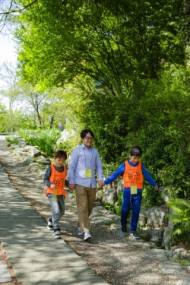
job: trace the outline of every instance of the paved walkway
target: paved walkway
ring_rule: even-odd
[[[54,240],[51,233],[49,232],[43,219],[31,208],[30,203],[25,200],[12,186],[8,177],[0,165],[0,239],[8,257],[9,263],[12,264],[18,281],[22,284],[30,285],[34,284],[45,285],[77,284],[84,285],[94,284],[95,285],[104,285],[109,284],[105,282],[91,270],[83,259],[79,256],[62,240]],[[0,284],[4,282],[9,282],[11,277],[6,265],[3,261],[0,261]]]

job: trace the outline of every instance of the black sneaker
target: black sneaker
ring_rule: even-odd
[[[48,222],[47,227],[50,231],[54,231],[53,230],[52,218],[48,218]]]

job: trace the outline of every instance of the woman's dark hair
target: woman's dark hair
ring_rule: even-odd
[[[94,133],[89,129],[85,129],[83,130],[82,130],[80,134],[82,140],[83,139],[84,139],[89,132],[90,134],[94,139]]]
[[[130,155],[133,156],[142,156],[142,150],[139,146],[135,146],[131,148]]]
[[[66,151],[62,150],[59,150],[54,153],[54,158],[64,158],[66,160],[67,159],[67,155]]]

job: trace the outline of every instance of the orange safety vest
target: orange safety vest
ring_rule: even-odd
[[[144,178],[142,172],[142,163],[140,162],[136,165],[138,166],[131,166],[128,161],[125,161],[125,169],[123,177],[124,185],[125,188],[129,188],[133,185],[137,186],[137,189],[142,189],[143,187],[143,182]]]
[[[57,171],[54,165],[55,164],[51,164],[51,171],[50,182],[53,184],[55,184],[55,188],[48,187],[47,194],[60,195],[62,195],[66,196],[65,184],[65,180],[67,175],[67,170],[65,166],[64,167],[64,171],[61,172]]]

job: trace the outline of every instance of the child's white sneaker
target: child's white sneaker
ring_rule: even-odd
[[[54,238],[57,239],[61,239],[61,233],[60,229],[54,229],[53,234]]]
[[[92,237],[90,233],[91,232],[84,232],[84,241],[89,241]]]
[[[53,229],[52,218],[50,218],[52,217],[48,218],[47,228],[51,231],[53,231]]]
[[[129,240],[139,240],[140,238],[135,232],[131,232],[130,234],[129,232]]]

